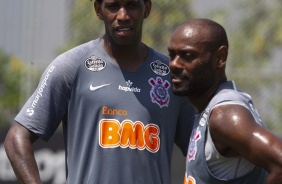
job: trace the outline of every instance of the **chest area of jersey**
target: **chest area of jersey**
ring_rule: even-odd
[[[135,74],[133,73],[123,72],[118,68],[111,66],[109,66],[99,71],[91,71],[86,68],[80,69],[75,81],[74,86],[72,93],[76,97],[77,97],[90,103],[100,104],[103,105],[102,103],[116,105],[116,103],[126,106],[128,105],[132,106],[133,104],[142,103],[150,105],[157,108],[161,108],[168,107],[170,103],[171,94],[171,84],[168,77],[159,76],[151,72]]]
[[[73,85],[71,96],[69,119],[72,119],[74,112],[80,111],[75,115],[81,117],[84,121],[79,122],[79,128],[87,126],[89,130],[99,133],[99,143],[102,148],[113,148],[118,146],[123,147],[137,148],[141,150],[145,148],[151,152],[157,152],[160,146],[160,134],[162,134],[162,127],[166,123],[165,119],[166,115],[160,116],[168,112],[170,108],[170,100],[172,91],[168,77],[162,77],[150,72],[137,74],[123,72],[118,68],[113,66],[109,66],[104,68],[92,71],[83,66],[79,69]]]

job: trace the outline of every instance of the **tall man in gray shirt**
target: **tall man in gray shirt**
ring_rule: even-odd
[[[101,37],[79,46],[57,57],[46,69],[37,88],[15,119],[14,123],[8,133],[5,142],[5,149],[19,181],[26,184],[41,183],[40,177],[32,149],[32,144],[38,137],[46,141],[50,138],[57,128],[60,122],[63,122],[64,137],[66,152],[66,168],[67,174],[66,179],[68,184],[108,184],[112,183],[127,184],[170,184],[170,165],[173,145],[174,141],[186,155],[188,142],[194,119],[194,111],[186,98],[178,97],[172,94],[171,79],[167,57],[147,46],[141,42],[143,20],[149,16],[151,8],[151,0],[96,0],[94,4],[97,17],[105,23],[105,34]]]

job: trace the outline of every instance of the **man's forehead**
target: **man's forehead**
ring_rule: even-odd
[[[208,27],[202,26],[186,26],[181,30],[180,34],[184,37],[188,38],[199,39],[198,41],[205,40],[205,39],[209,39],[211,35],[209,31]]]
[[[171,38],[171,44],[176,44],[180,47],[185,48],[204,47],[211,42],[211,35],[208,31],[208,30],[203,29],[203,27],[191,26],[183,25],[185,26],[180,27],[173,35]]]
[[[195,35],[195,30],[194,30],[190,27],[185,27],[182,32],[183,36],[187,37],[191,37],[191,36]]]
[[[182,26],[178,28],[173,34],[173,36],[174,38],[183,40],[183,39],[187,40],[185,39],[192,39],[196,38],[199,34],[199,32],[192,27],[188,26]]]

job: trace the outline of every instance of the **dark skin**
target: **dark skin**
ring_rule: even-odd
[[[14,122],[14,123],[11,127],[5,139],[4,145],[6,152],[7,155],[10,161],[17,178],[20,183],[25,184],[41,184],[40,176],[34,155],[32,147],[32,145],[38,138],[38,136],[28,130],[27,129],[16,122]]]
[[[144,63],[148,51],[147,46],[141,42],[143,22],[149,15],[151,10],[151,0],[144,1],[142,0],[103,0],[102,3],[94,2],[94,7],[97,15],[100,20],[104,21],[105,27],[105,33],[103,37],[101,37],[100,42],[104,49],[122,69],[129,72],[137,69]],[[40,176],[32,148],[32,145],[39,137],[15,121],[7,135],[4,144],[5,150],[17,177],[19,182],[25,184],[41,184]]]
[[[97,16],[100,20],[104,21],[105,27],[105,35],[101,38],[100,42],[105,50],[118,64],[123,70],[128,71],[134,71],[142,65],[146,58],[148,50],[146,45],[141,42],[142,34],[142,30],[143,20],[149,16],[151,9],[151,1],[135,0],[104,0],[101,4],[95,1],[94,6]]]
[[[214,37],[219,38],[221,33],[212,28],[219,26],[212,21],[205,19],[194,19],[183,24],[176,29],[171,38],[168,48],[170,59],[170,66],[172,74],[173,89],[176,94],[188,96],[197,113],[202,112],[213,96],[215,92],[221,84],[227,81],[225,69],[228,52],[228,45],[215,43]],[[213,109],[208,123],[213,142],[217,150],[221,155],[226,157],[241,156],[253,163],[266,169],[269,173],[267,180],[268,184],[282,184],[282,142],[270,132],[256,123],[251,113],[244,106],[231,104],[219,106]]]

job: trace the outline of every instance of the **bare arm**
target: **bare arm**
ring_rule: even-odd
[[[8,133],[4,142],[4,146],[6,151],[6,153],[10,161],[14,171],[18,179],[19,182],[23,184],[40,184],[42,183],[40,179],[39,172],[34,155],[32,148],[32,143],[36,141],[39,138],[35,134],[31,132],[21,125],[19,123],[15,122],[11,127]]]
[[[209,122],[212,138],[218,151],[225,156],[233,156],[240,155],[242,156],[251,162],[266,169],[269,173],[267,180],[267,184],[282,184],[282,142],[275,136],[270,132],[256,123],[253,117],[249,111],[245,108],[239,105],[223,105],[225,106],[220,106],[214,109]]]

